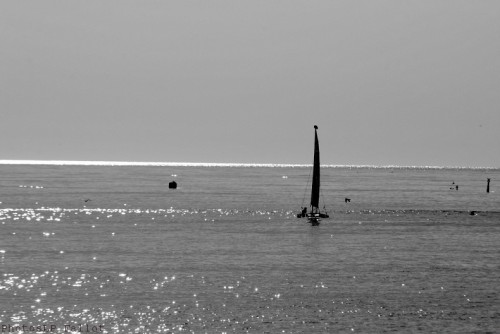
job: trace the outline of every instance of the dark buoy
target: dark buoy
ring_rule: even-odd
[[[347,203],[351,201],[351,199],[349,198],[345,198],[345,203]]]
[[[488,178],[487,179],[487,188],[486,192],[489,193],[490,191],[490,180],[492,179]]]
[[[169,189],[176,189],[177,187],[177,183],[174,181],[170,182],[169,183]]]

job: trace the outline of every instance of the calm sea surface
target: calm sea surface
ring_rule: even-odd
[[[500,169],[322,168],[322,199],[331,216],[315,228],[295,216],[302,205],[307,205],[309,168],[217,167],[145,167],[0,165],[0,331],[23,333],[347,333],[419,332],[424,333],[500,333]],[[168,181],[177,180],[178,190],[168,190]],[[487,178],[491,178],[491,193],[486,193]]]

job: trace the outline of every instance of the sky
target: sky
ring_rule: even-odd
[[[242,163],[312,163],[314,126],[318,124],[322,164],[353,165],[500,167],[500,1],[473,1],[451,0],[333,1],[258,0],[246,1],[27,1],[5,0],[0,5],[0,160],[61,160]]]

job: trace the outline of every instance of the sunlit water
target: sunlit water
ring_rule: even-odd
[[[21,166],[0,164],[0,325],[4,331],[70,333],[92,332],[109,333],[226,333],[443,332],[497,332],[500,327],[500,170],[328,168],[322,170],[323,199],[331,217],[322,221],[319,227],[313,227],[294,216],[308,198],[308,168],[183,167]],[[168,189],[168,181],[176,180],[179,186],[176,190]],[[486,194],[486,180],[492,178],[491,192]]]

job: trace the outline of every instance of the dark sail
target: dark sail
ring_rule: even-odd
[[[313,171],[312,180],[312,185],[310,206],[310,210],[311,211],[307,212],[307,207],[301,207],[301,211],[297,214],[297,218],[302,218],[307,217],[312,226],[318,226],[321,218],[329,218],[327,211],[320,212],[319,208],[320,186],[320,163],[319,142],[317,132],[318,128],[315,124],[315,132],[314,155]]]
[[[315,136],[314,159],[313,171],[312,186],[311,201],[310,203],[312,208],[319,208],[320,185],[320,161],[319,144],[318,140],[317,131],[318,127],[314,125],[315,131]]]

